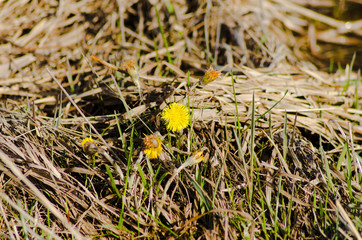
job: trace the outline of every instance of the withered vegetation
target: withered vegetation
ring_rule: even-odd
[[[337,1],[269,0],[257,1],[207,0],[190,1],[174,0],[108,1],[24,1],[10,0],[0,2],[0,234],[3,239],[242,239],[361,239],[362,225],[362,84],[360,76],[362,36],[361,3],[355,0]],[[172,102],[183,103],[191,112],[190,126],[177,133],[168,132],[160,117],[162,109]],[[158,159],[148,159],[143,151],[143,137],[158,131],[163,138],[163,151]],[[204,161],[181,170],[180,166],[197,150],[203,150]],[[210,66],[221,72],[219,78],[207,84],[198,83]],[[82,148],[83,138],[91,138],[95,141]],[[159,144],[155,139],[147,145]]]

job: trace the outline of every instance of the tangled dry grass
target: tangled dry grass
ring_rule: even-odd
[[[362,157],[362,86],[359,72],[362,28],[358,13],[362,3],[356,1],[342,1],[338,7],[334,1],[314,1],[312,5],[302,1],[269,0],[261,1],[159,1],[155,0],[129,1],[19,1],[0,1],[0,127],[0,236],[4,239],[115,239],[342,239],[362,239]],[[180,102],[191,110],[192,124],[181,133],[169,133],[160,118],[160,112],[171,102]],[[163,152],[158,159],[149,159],[143,154],[143,136],[157,131],[163,136]],[[117,67],[129,59],[136,59],[142,100],[137,86],[128,75],[112,69],[92,59],[92,55]],[[175,171],[195,150],[203,149],[205,157],[203,162],[186,168],[174,175]],[[197,82],[211,65],[222,73],[218,79],[206,85],[197,86]],[[98,145],[98,156],[88,156],[83,150],[80,142],[87,137],[92,137]],[[351,19],[337,20],[337,15],[346,16],[343,6]],[[330,49],[345,56],[338,59]],[[329,68],[324,66],[326,59],[331,59]]]

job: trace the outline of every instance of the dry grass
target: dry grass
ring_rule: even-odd
[[[354,20],[354,9],[361,9],[359,1],[342,1],[345,5],[335,6],[333,1],[316,1],[312,7],[303,1],[268,0],[262,1],[180,1],[84,1],[0,1],[0,127],[0,213],[0,237],[4,239],[82,239],[88,238],[111,239],[178,239],[362,239],[362,157],[362,88],[360,73],[361,20]],[[187,105],[192,114],[191,125],[181,133],[168,133],[160,117],[161,110],[172,101]],[[156,130],[163,134],[163,152],[159,158],[150,160],[143,153],[142,138]],[[205,160],[200,164],[186,168],[173,176],[174,171],[197,149],[204,149]],[[222,73],[218,79],[204,86],[195,85],[211,64]],[[125,70],[124,62],[132,58],[137,62],[141,93]],[[91,136],[99,147],[97,156],[87,156],[81,146],[82,139]],[[119,72],[95,61],[92,55],[120,68]],[[338,46],[343,57],[327,54]],[[326,58],[332,59],[328,74],[324,66]],[[349,6],[351,19],[336,20],[346,15]],[[325,14],[314,11],[323,9]]]

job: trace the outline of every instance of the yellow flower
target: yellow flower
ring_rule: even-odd
[[[121,64],[120,69],[127,71],[129,73],[131,71],[137,70],[136,69],[136,63],[134,59],[129,59],[131,60],[126,61]]]
[[[203,156],[203,152],[202,150],[198,150],[194,152],[193,152],[191,156],[185,161],[183,165],[188,166],[194,165],[199,163],[203,161],[205,157]]]
[[[120,65],[120,69],[127,72],[131,77],[133,81],[134,81],[138,88],[139,84],[139,78],[138,71],[136,67],[136,63],[134,59],[132,59],[124,62]]]
[[[204,76],[200,79],[200,83],[203,85],[205,85],[213,81],[218,78],[219,74],[220,76],[220,71],[215,71],[212,67],[211,65],[209,69],[207,72],[206,72]]]
[[[127,61],[126,61],[121,64],[120,66],[120,70],[123,71],[127,72],[131,78],[134,82],[136,86],[138,89],[141,100],[143,99],[142,95],[140,82],[139,79],[139,75],[138,71],[136,67],[136,63],[134,59],[132,59]]]
[[[175,131],[180,132],[181,130],[189,125],[189,121],[190,117],[188,109],[185,106],[181,104],[176,103],[172,103],[172,104],[164,109],[161,115],[161,118],[165,120],[167,124],[167,129],[172,131],[175,132]]]
[[[193,164],[195,164],[199,163],[203,161],[205,157],[203,156],[203,152],[202,150],[198,150],[194,152],[193,152],[191,156],[190,155],[190,159],[193,159],[189,161],[193,162]]]
[[[198,150],[194,152],[193,152],[181,166],[175,170],[174,174],[176,174],[176,175],[181,172],[181,170],[185,168],[199,163],[203,161],[206,158],[203,155],[203,150]]]
[[[152,135],[145,135],[145,137],[143,141],[144,145],[144,152],[150,159],[154,159],[159,157],[162,151],[162,142],[160,138],[160,134],[161,133],[157,132]]]
[[[83,149],[84,152],[88,155],[97,155],[98,153],[98,148],[94,142],[92,138],[85,138],[81,143],[81,145]]]

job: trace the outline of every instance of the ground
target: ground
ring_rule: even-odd
[[[354,239],[362,239],[362,157],[362,84],[360,76],[362,36],[360,14],[361,4],[356,1],[317,1],[307,4],[302,1],[267,0],[263,1],[156,1],[87,1],[14,1],[0,2],[0,209],[0,238],[5,239]]]

